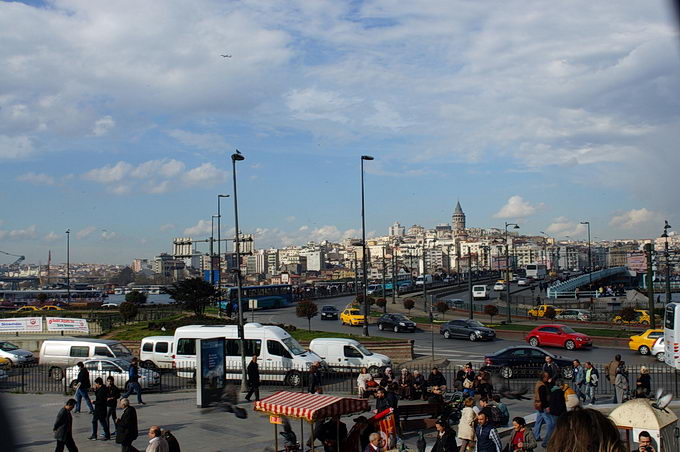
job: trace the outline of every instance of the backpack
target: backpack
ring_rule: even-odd
[[[590,379],[590,383],[593,387],[597,387],[598,386],[599,378],[598,374],[592,373]]]
[[[165,430],[163,433],[163,437],[165,438],[168,443],[169,449],[170,452],[181,452],[179,444],[175,436],[169,430]]]
[[[499,408],[498,407],[494,405],[489,405],[490,411],[490,420],[494,426],[498,426],[503,425],[503,415]],[[507,425],[507,421],[506,419],[506,423]]]

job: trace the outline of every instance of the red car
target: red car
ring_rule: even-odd
[[[592,346],[592,339],[586,335],[575,331],[569,326],[558,324],[546,324],[538,327],[530,331],[525,337],[526,342],[533,346],[553,346],[562,347],[571,350],[588,347]]]

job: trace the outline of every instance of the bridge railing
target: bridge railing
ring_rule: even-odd
[[[591,281],[596,281],[611,276],[622,273],[627,273],[628,270],[624,267],[612,267],[589,273],[583,274],[571,279],[548,287],[547,292],[548,298],[557,298],[557,293],[562,294],[559,296],[568,296],[565,294],[574,293],[572,296],[576,297],[575,292],[576,289],[587,284]]]

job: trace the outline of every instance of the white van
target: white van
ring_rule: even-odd
[[[309,349],[323,359],[331,368],[346,367],[366,367],[371,374],[375,375],[392,365],[390,358],[382,354],[371,352],[356,340],[340,338],[318,338],[311,341]]]
[[[54,380],[61,380],[64,374],[63,370],[80,362],[95,358],[113,358],[131,361],[132,357],[131,351],[120,342],[115,340],[93,339],[64,338],[62,339],[50,339],[44,340],[41,346],[39,362],[43,365],[50,365],[49,374]]]
[[[472,293],[473,299],[488,299],[488,289],[486,285],[474,285],[472,288]]]
[[[433,280],[432,275],[421,275],[416,278],[415,286],[423,286],[423,284],[427,285],[432,284]]]
[[[174,336],[150,336],[142,339],[140,347],[140,365],[145,368],[151,369],[160,368],[173,368]]]
[[[303,381],[303,373],[307,371],[314,362],[322,362],[321,358],[314,353],[306,350],[282,328],[275,326],[264,326],[259,323],[247,323],[244,327],[245,354],[248,363],[253,356],[257,354],[261,380],[282,381],[291,386],[299,386]],[[174,338],[174,350],[173,363],[178,375],[185,377],[193,377],[193,371],[189,372],[188,369],[195,369],[196,363],[196,339],[203,338],[225,337],[226,341],[226,349],[225,362],[226,378],[240,380],[242,368],[240,342],[236,325],[213,326],[201,325],[192,325],[176,328]]]

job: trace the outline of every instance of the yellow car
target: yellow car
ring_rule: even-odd
[[[6,358],[0,357],[0,369],[6,369],[4,370],[11,368],[11,362],[10,360]]]
[[[46,311],[62,311],[63,309],[63,308],[56,306],[52,305],[42,306],[41,310]]]
[[[40,308],[34,306],[26,305],[28,306],[24,306],[16,310],[15,312],[31,312],[40,311]]]
[[[353,308],[348,308],[343,311],[340,316],[340,319],[343,325],[347,324],[353,326],[358,325],[362,325],[364,321],[364,316],[359,309]]]
[[[631,321],[624,321],[620,315],[615,316],[612,320],[612,323],[619,324],[634,324],[649,325],[651,321],[649,314],[647,310],[641,310],[635,309],[636,317]]]
[[[653,345],[658,338],[664,336],[664,329],[648,329],[643,333],[639,335],[635,335],[630,337],[629,344],[629,349],[636,351],[643,355],[649,355]]]

